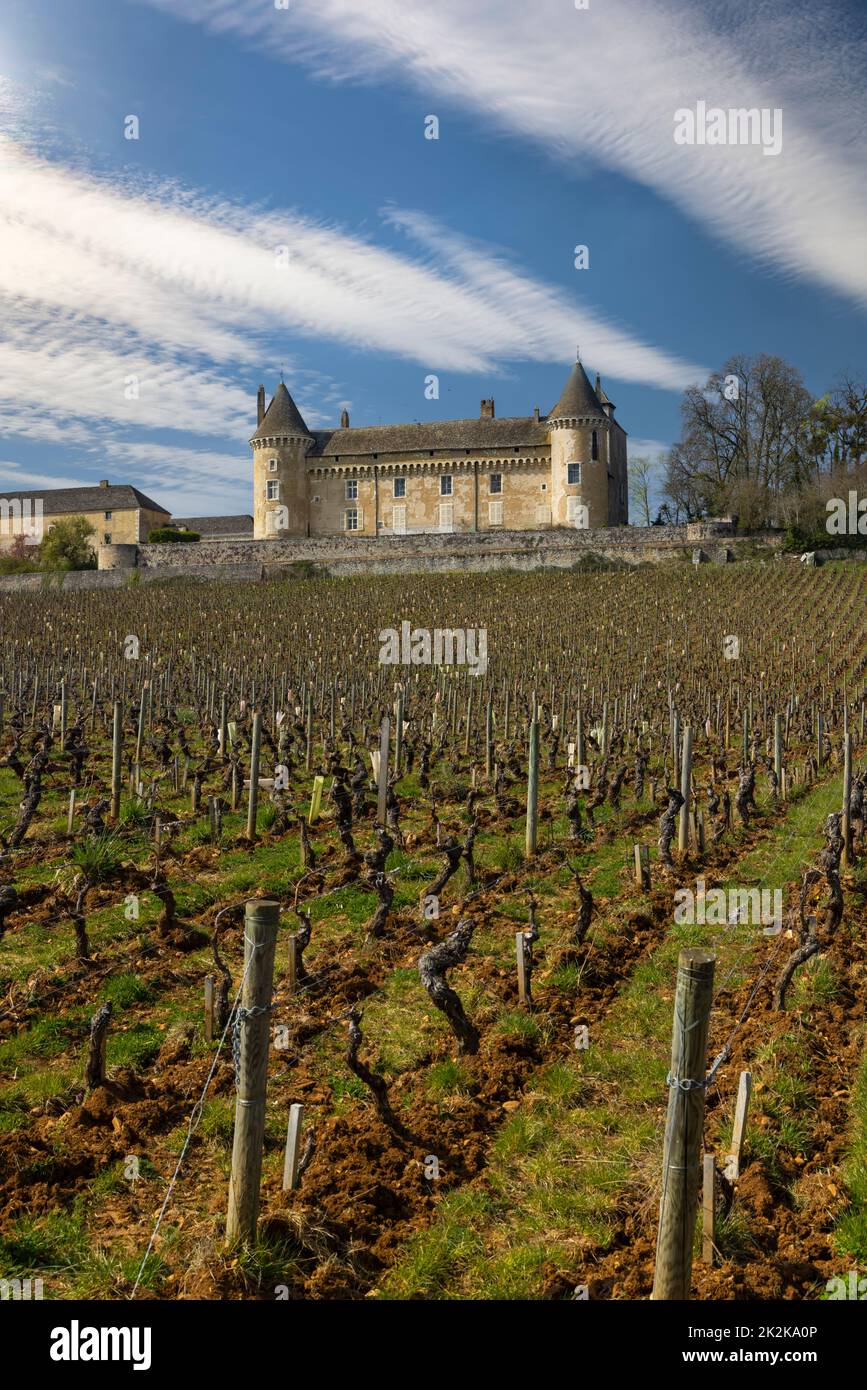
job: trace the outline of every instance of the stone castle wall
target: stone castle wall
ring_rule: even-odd
[[[203,541],[186,545],[152,544],[138,546],[138,565],[142,573],[157,569],[183,573],[212,566],[261,565],[268,571],[308,562],[336,574],[348,574],[501,569],[568,568],[589,556],[635,564],[664,562],[703,546],[704,559],[728,559],[723,549],[738,546],[727,523],[708,522],[682,526],[605,528],[594,530],[559,528],[535,531],[435,534],[395,537],[328,536],[292,539]],[[776,540],[769,536],[764,543],[772,549]]]

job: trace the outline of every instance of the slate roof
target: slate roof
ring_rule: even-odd
[[[233,516],[199,517],[173,518],[171,523],[174,528],[183,528],[197,533],[204,538],[243,537],[252,537],[254,528],[252,515],[237,515]]]
[[[579,359],[574,364],[557,404],[549,413],[548,420],[594,416],[604,420],[606,417],[600,401],[589,380]]]
[[[283,435],[311,435],[291,395],[282,381],[278,386],[261,422],[250,442],[261,439]]]
[[[44,515],[72,514],[109,510],[116,511],[141,508],[163,513],[168,517],[168,510],[142,493],[129,483],[103,487],[95,486],[49,489],[29,489],[12,492],[0,490],[0,498],[7,501],[32,499],[42,501]]]
[[[467,451],[492,451],[548,445],[548,432],[544,421],[537,422],[531,417],[478,418],[432,422],[353,427],[331,431],[315,430],[313,434],[315,444],[308,457],[332,458],[338,456],[405,454],[415,452],[445,451],[461,453]]]

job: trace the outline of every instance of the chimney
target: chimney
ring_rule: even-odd
[[[257,426],[261,425],[265,412],[265,390],[264,385],[260,384],[258,388],[257,399]]]
[[[533,419],[535,424],[540,424],[540,409],[537,404],[534,408]]]
[[[99,480],[99,488],[108,488],[109,484],[109,480]]]
[[[341,410],[340,427],[344,429],[349,428],[349,416],[348,412],[345,408]]]
[[[490,398],[481,400],[480,413],[480,418],[488,418],[493,419],[495,415],[494,404],[494,399]]]

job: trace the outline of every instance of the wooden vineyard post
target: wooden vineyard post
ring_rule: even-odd
[[[146,688],[143,683],[140,699],[137,733],[135,758],[136,772],[136,788],[139,780],[139,769],[141,761],[142,747],[144,732],[144,727],[146,703]]]
[[[774,718],[774,769],[777,779],[778,788],[781,786],[783,768],[782,751],[782,715],[776,714]]]
[[[256,834],[259,782],[259,771],[261,740],[261,712],[257,711],[253,717],[250,778],[247,825],[247,839],[251,841],[255,839]]]
[[[120,814],[121,796],[122,727],[122,705],[119,700],[114,702],[113,713],[112,761],[111,802],[110,813],[112,821],[117,822]]]
[[[537,720],[533,718],[529,731],[529,753],[526,820],[525,857],[529,858],[536,854],[537,836],[538,788],[539,727]]]
[[[716,1178],[715,1158],[713,1153],[705,1153],[703,1159],[702,1210],[702,1263],[713,1265],[714,1255],[714,1209]]]
[[[299,1179],[298,1175],[301,1129],[305,1107],[299,1103],[293,1103],[290,1107],[284,1162],[283,1177],[283,1191],[289,1191],[297,1188]]]
[[[473,707],[473,694],[472,687],[470,687],[467,704],[465,728],[464,747],[464,755],[468,757],[470,749],[471,731],[471,726]]]
[[[683,732],[683,748],[681,772],[681,793],[684,799],[680,812],[678,847],[681,852],[685,852],[689,842],[689,819],[691,800],[691,786],[693,733],[691,725],[685,725]]]
[[[225,761],[228,756],[228,732],[227,709],[227,696],[224,692],[221,697],[220,724],[219,740],[220,744],[220,757]]]
[[[649,889],[651,885],[651,880],[649,862],[649,847],[635,842],[633,851],[634,857],[634,876],[636,884],[643,889]]]
[[[235,1120],[226,1230],[226,1243],[250,1243],[255,1239],[259,1204],[265,1119],[267,1075],[270,1034],[269,1015],[273,984],[273,971],[280,907],[276,901],[257,899],[247,901],[245,913],[245,953],[244,980],[241,1006],[236,1018],[240,1039]]]
[[[377,822],[384,827],[386,823],[389,761],[390,722],[387,715],[382,720],[380,731],[380,751],[378,777]]]
[[[66,680],[65,677],[61,679],[60,696],[60,740],[62,745],[66,735],[68,708],[68,700]]]
[[[493,773],[493,717],[492,698],[489,693],[486,708],[485,731],[485,774],[487,781],[491,780]]]
[[[288,944],[287,971],[287,995],[295,995],[297,988],[298,966],[298,944],[295,934],[290,934]]]
[[[664,1145],[662,1190],[652,1299],[657,1300],[687,1300],[690,1289],[694,1230],[698,1200],[705,1097],[705,1065],[709,1020],[712,1000],[715,956],[700,948],[686,948],[679,953],[675,1000],[668,1105]]]
[[[75,788],[71,788],[69,795],[67,822],[67,834],[71,836],[73,834],[75,813],[76,793]]]
[[[821,711],[817,713],[816,726],[817,752],[817,765],[820,770],[824,764],[823,741],[824,743],[824,721]]]
[[[736,1182],[740,1174],[740,1165],[747,1120],[752,1078],[750,1072],[744,1070],[740,1075],[733,1128],[731,1152],[725,1157],[724,1176],[731,1182]]]
[[[743,712],[742,727],[742,750],[741,767],[746,768],[749,758],[749,744],[750,724],[749,713],[746,707]]]
[[[394,763],[395,775],[399,778],[402,759],[403,749],[404,698],[403,687],[398,692],[395,713],[395,740]]]
[[[214,987],[215,983],[213,975],[209,974],[205,976],[204,993],[204,1037],[206,1042],[211,1042],[213,1038],[214,1012]]]
[[[516,951],[519,1005],[523,1008],[529,1008],[531,1001],[527,978],[525,944],[525,932],[521,930],[516,933],[515,939],[516,943]]]
[[[305,769],[308,773],[312,771],[313,757],[313,699],[311,691],[308,695],[306,718],[306,736],[305,759]]]
[[[844,738],[843,814],[842,829],[844,842],[843,853],[843,863],[845,867],[852,867],[854,862],[853,847],[853,834],[850,813],[852,794],[852,762],[853,742],[851,733],[846,732]]]

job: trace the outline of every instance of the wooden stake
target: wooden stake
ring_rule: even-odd
[[[689,817],[691,802],[691,783],[693,732],[691,726],[685,725],[683,732],[683,749],[681,775],[681,793],[684,799],[680,812],[678,848],[682,852],[686,851],[689,841]]]
[[[378,780],[377,820],[380,825],[385,826],[386,822],[388,782],[389,756],[390,722],[386,715],[382,721],[380,729],[380,755],[379,759]]]
[[[259,782],[259,768],[261,741],[261,712],[256,711],[253,718],[250,782],[249,793],[247,827],[247,839],[251,841],[255,840],[256,834]]]
[[[273,983],[273,969],[280,907],[276,901],[257,899],[247,901],[245,915],[245,959],[240,1028],[240,1056],[226,1232],[227,1243],[252,1243],[255,1239],[259,1206],[265,1115],[270,1028],[269,1017]]]
[[[740,1075],[732,1137],[732,1150],[725,1160],[724,1174],[729,1181],[736,1182],[740,1174],[740,1165],[745,1134],[752,1080],[750,1071],[743,1071]]]
[[[714,1206],[716,1177],[715,1158],[713,1153],[705,1153],[703,1159],[702,1227],[702,1262],[709,1265],[714,1263]]]
[[[211,1042],[213,1038],[214,1012],[215,982],[213,975],[208,974],[205,978],[204,989],[204,1036],[206,1042]]]
[[[70,791],[69,796],[67,823],[67,834],[72,835],[74,827],[74,823],[76,796],[76,791],[73,787]]]
[[[529,752],[525,847],[525,857],[530,858],[535,855],[537,843],[538,791],[539,722],[535,719],[530,723],[529,738]]]
[[[842,861],[845,867],[852,867],[854,862],[853,845],[853,836],[850,813],[850,808],[852,793],[852,764],[853,742],[852,733],[846,732],[844,739],[843,815],[842,830],[844,843]]]
[[[516,932],[516,949],[518,984],[519,1004],[526,1009],[531,1003],[527,977],[525,949],[525,935],[523,930]]]
[[[293,1103],[290,1107],[284,1162],[283,1177],[283,1191],[293,1190],[297,1188],[299,1179],[298,1172],[301,1129],[305,1107],[299,1103]]]
[[[663,1182],[652,1298],[656,1300],[687,1300],[690,1292],[693,1241],[701,1167],[700,1161],[705,1101],[705,1066],[709,1019],[712,1000],[715,955],[699,948],[686,948],[679,953],[674,1015],[668,1104],[663,1161]]]
[[[110,814],[112,821],[116,823],[120,816],[121,798],[122,727],[122,705],[120,701],[115,701],[113,711],[112,767],[111,802]]]

